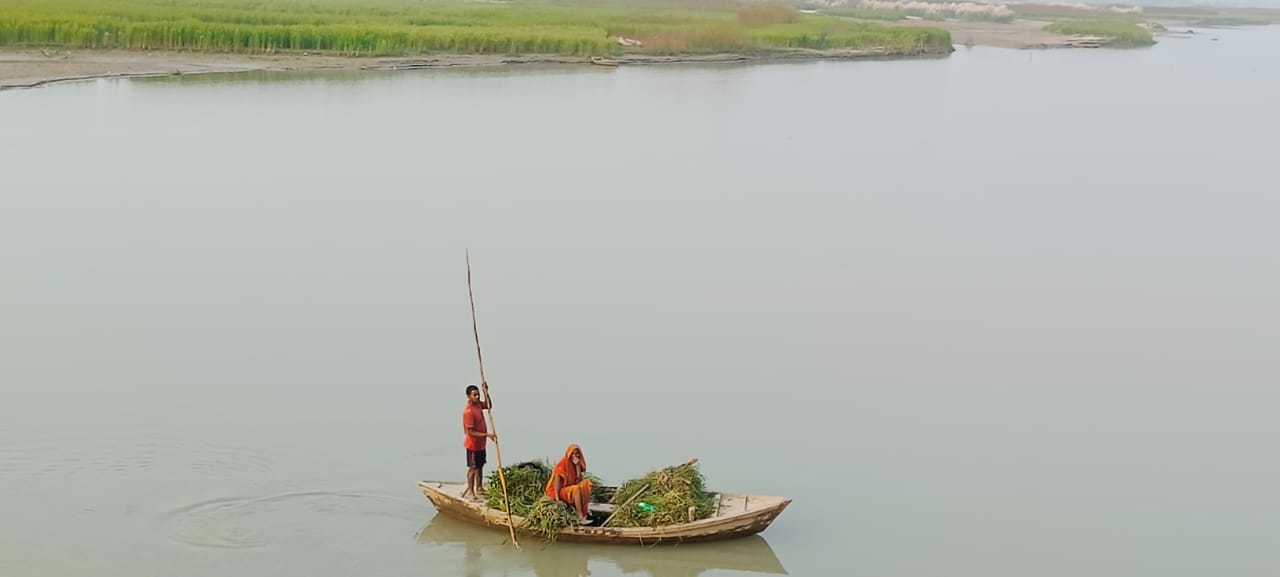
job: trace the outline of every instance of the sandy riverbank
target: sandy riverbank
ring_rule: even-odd
[[[406,57],[352,57],[306,54],[253,55],[107,50],[46,50],[0,50],[0,89],[31,88],[56,83],[78,81],[97,78],[134,77],[264,71],[333,71],[388,70],[516,65],[523,64],[558,64],[591,65],[587,58],[555,55],[437,55]],[[907,58],[885,54],[879,50],[795,50],[756,55],[728,54],[674,56],[626,55],[616,59],[622,64],[699,63],[834,59]],[[940,57],[946,54],[921,55],[921,57]]]

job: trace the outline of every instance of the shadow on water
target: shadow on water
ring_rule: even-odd
[[[493,528],[480,527],[437,514],[416,534],[419,543],[463,548],[465,555],[466,575],[503,574],[516,570],[531,570],[539,577],[572,577],[589,575],[588,561],[604,561],[612,564],[625,574],[641,572],[652,577],[695,577],[709,570],[723,570],[786,575],[786,570],[766,540],[758,535],[720,542],[677,545],[628,546],[570,543],[551,544],[531,536],[522,538],[519,552],[509,545],[505,534]]]

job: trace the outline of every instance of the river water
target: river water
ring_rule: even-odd
[[[1024,51],[962,47],[946,60],[606,68],[563,67],[345,74],[215,76],[83,82],[0,95],[0,576],[282,575],[601,576],[623,575],[1130,576],[1274,575],[1280,568],[1280,392],[1280,278],[1277,157],[1280,28],[1209,30],[1140,50]],[[459,420],[465,384],[478,381],[462,257],[471,250],[481,340],[505,459],[552,458],[580,442],[594,472],[613,483],[696,456],[713,489],[792,497],[792,506],[760,537],[716,545],[642,549],[526,543],[522,553],[503,545],[505,534],[435,517],[416,481],[465,477]]]

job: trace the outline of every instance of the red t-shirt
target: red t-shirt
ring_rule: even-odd
[[[468,402],[462,414],[464,434],[464,446],[467,450],[478,451],[486,450],[487,437],[478,437],[468,433],[468,429],[473,429],[477,432],[487,434],[487,426],[483,411],[489,407],[482,401],[478,405]]]

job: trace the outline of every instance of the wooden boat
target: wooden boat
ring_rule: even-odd
[[[780,497],[723,493],[713,495],[714,503],[713,514],[708,518],[677,525],[640,528],[600,526],[615,510],[615,506],[607,503],[591,503],[592,525],[571,526],[561,530],[556,537],[556,541],[575,542],[650,545],[660,543],[677,543],[725,540],[753,535],[765,530],[790,503],[790,499]],[[440,513],[468,523],[507,530],[507,513],[461,497],[466,486],[463,482],[420,481],[419,487]],[[512,515],[511,519],[519,531],[524,517]],[[605,488],[607,493],[617,488]]]
[[[614,67],[618,66],[619,62],[616,60],[593,56],[590,60],[591,64]]]
[[[588,566],[602,564],[614,566],[617,570],[604,572],[631,575],[678,575],[692,577],[708,572],[731,571],[756,574],[787,575],[787,570],[763,535],[753,535],[721,542],[686,544],[678,546],[640,547],[578,543],[558,543],[555,547],[532,546],[527,542],[521,551],[509,546],[506,528],[498,531],[464,522],[445,515],[434,515],[415,537],[419,543],[441,546],[459,550],[462,564],[475,564],[475,570],[463,569],[465,574],[530,575],[541,577],[562,577],[589,574]]]

